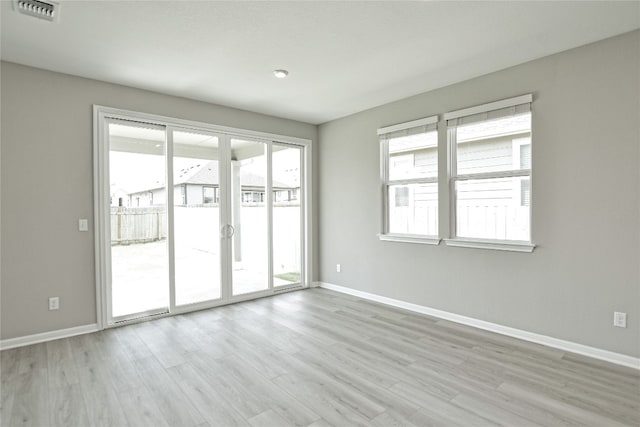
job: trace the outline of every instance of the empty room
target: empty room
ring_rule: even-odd
[[[0,426],[346,427],[351,426],[640,426],[640,1],[140,1],[7,0],[0,2]]]

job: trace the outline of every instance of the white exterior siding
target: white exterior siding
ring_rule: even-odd
[[[203,198],[203,185],[194,185],[186,184],[187,205],[200,205],[204,203]]]
[[[529,223],[520,219],[529,216],[530,186],[529,177],[485,180],[474,180],[459,182],[456,187],[457,195],[457,230],[459,234],[471,237],[469,230],[479,230],[478,238],[485,232],[491,230],[490,234],[502,239],[526,240],[528,230],[518,230],[515,236],[508,235],[511,226],[505,218],[516,218],[516,223]],[[491,138],[462,142],[457,145],[458,167],[458,174],[468,174],[530,168],[530,150],[524,149],[530,142],[530,136],[522,133]],[[437,185],[404,185],[392,187],[389,202],[392,206],[390,217],[390,229],[394,232],[420,234],[437,235],[438,198]],[[390,154],[390,164],[395,168],[416,168],[419,174],[437,175],[437,147],[432,147],[413,151]],[[414,228],[409,228],[412,223]]]

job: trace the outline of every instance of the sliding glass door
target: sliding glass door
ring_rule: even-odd
[[[199,132],[175,130],[171,129],[173,182],[173,250],[175,289],[175,304],[179,306],[221,299],[221,250],[220,229],[221,225],[220,206],[220,139],[218,135]]]
[[[113,120],[108,122],[109,160],[109,201],[108,214],[110,225],[110,290],[109,294],[110,318],[116,321],[169,312],[169,275],[167,200],[164,192],[166,181],[166,130],[162,126],[126,121]]]
[[[101,136],[97,146],[96,181],[99,192],[96,220],[99,230],[96,265],[100,284],[99,296],[105,301],[102,306],[104,326],[147,316],[188,311],[271,294],[286,289],[305,286],[305,183],[304,174],[305,146],[222,132],[156,120],[105,116],[100,121]]]
[[[229,177],[231,202],[230,233],[232,260],[232,291],[233,295],[245,294],[269,289],[269,253],[268,234],[267,151],[268,145],[264,142],[232,137],[230,141],[231,164]]]
[[[273,283],[275,287],[299,284],[302,280],[303,263],[302,238],[303,212],[301,202],[302,194],[301,190],[302,177],[303,147],[273,143],[272,148],[272,184],[273,204],[272,227]]]

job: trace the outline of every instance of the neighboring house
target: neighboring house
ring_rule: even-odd
[[[191,206],[218,205],[220,197],[218,162],[214,160],[207,163],[197,165],[180,170],[174,182],[174,204],[180,206]],[[240,181],[243,204],[265,203],[265,177],[254,174],[240,168]],[[127,194],[129,207],[142,207],[166,204],[165,187],[156,187]],[[275,202],[288,202],[298,200],[299,185],[290,185],[274,180],[272,184]]]

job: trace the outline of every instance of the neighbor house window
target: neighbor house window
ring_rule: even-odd
[[[531,129],[531,94],[519,97],[470,108],[446,114],[450,166],[449,171],[451,202],[451,240],[484,241],[491,243],[517,243],[529,244],[531,240],[531,151],[532,144]]]
[[[179,204],[184,206],[187,202],[186,187],[186,185],[182,185],[178,188],[180,188],[180,192],[179,199],[180,203]]]
[[[203,204],[212,204],[219,203],[219,199],[217,189],[216,187],[209,186],[205,186],[201,189],[203,189]]]
[[[427,118],[378,129],[381,146],[382,187],[384,204],[384,213],[383,230],[380,236],[381,240],[408,240],[427,243],[438,243],[438,149],[437,116]]]
[[[242,193],[243,201],[245,203],[263,203],[264,201],[264,193],[262,192],[254,192],[248,191]]]

